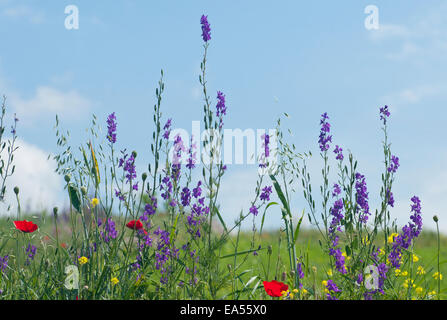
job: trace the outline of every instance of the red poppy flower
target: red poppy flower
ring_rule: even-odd
[[[17,229],[23,232],[27,233],[31,233],[37,230],[38,228],[38,226],[31,221],[24,220],[22,221],[14,221],[14,224]]]
[[[139,230],[143,228],[143,225],[141,221],[139,220],[132,220],[127,224],[126,225],[127,227],[131,229]]]
[[[275,281],[277,280],[272,280],[271,282],[265,281],[263,281],[263,284],[266,292],[269,296],[276,297],[280,297],[282,296],[281,292],[289,290],[288,289],[288,285],[285,284],[281,282]]]

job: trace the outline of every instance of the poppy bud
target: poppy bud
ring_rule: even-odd
[[[18,195],[19,191],[19,187],[15,186],[17,187],[13,187],[15,188],[13,189],[15,194]]]
[[[87,193],[87,188],[84,186],[83,186],[79,189],[81,189],[82,196],[83,194],[85,196]]]
[[[132,151],[132,155],[135,159],[137,156],[137,152],[136,151]]]
[[[53,213],[55,217],[57,217],[58,209],[58,207],[54,207],[53,209]]]
[[[68,174],[67,173],[64,177],[64,178],[67,183],[71,180],[71,176]]]
[[[142,175],[142,177],[143,183],[147,178],[147,174],[145,171]]]
[[[433,219],[437,224],[438,220],[438,217],[439,216],[435,215],[434,214]]]
[[[267,248],[267,251],[270,256],[272,253],[272,247],[270,244]]]
[[[286,272],[283,272],[281,276],[281,280],[284,281],[286,280],[287,274]]]
[[[229,271],[230,273],[232,268],[231,264],[228,264],[227,267]]]

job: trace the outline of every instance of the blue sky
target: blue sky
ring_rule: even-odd
[[[319,117],[324,111],[329,113],[335,143],[352,151],[359,161],[359,169],[366,175],[372,204],[378,196],[382,166],[381,135],[378,108],[389,104],[392,115],[390,131],[393,153],[399,156],[401,164],[395,186],[396,206],[392,213],[402,225],[409,218],[410,197],[420,195],[426,225],[433,229],[432,214],[438,213],[443,230],[447,232],[447,167],[447,145],[444,138],[447,95],[447,20],[447,4],[443,1],[275,1],[104,1],[0,0],[0,94],[8,95],[8,108],[20,118],[18,131],[23,147],[22,159],[16,158],[23,172],[12,181],[33,196],[29,202],[60,203],[62,183],[51,174],[52,164],[41,159],[57,151],[53,127],[56,113],[60,116],[63,127],[70,130],[74,147],[86,140],[85,130],[90,124],[91,114],[96,114],[104,129],[106,116],[113,111],[117,113],[119,147],[138,150],[141,172],[147,165],[152,129],[151,115],[160,68],[164,70],[166,88],[163,103],[164,116],[173,118],[174,126],[189,129],[192,121],[201,119],[202,99],[198,78],[203,50],[199,17],[206,13],[212,28],[208,60],[209,92],[223,91],[226,95],[228,113],[225,123],[226,128],[274,128],[276,119],[285,111],[292,117],[283,124],[294,132],[292,140],[301,151],[313,150],[314,155],[311,166],[317,186],[320,161],[318,154]],[[228,220],[233,220],[241,207],[248,208],[256,179],[256,166],[231,166],[225,178],[221,201]],[[68,30],[64,27],[65,7],[72,4],[79,8],[79,30]],[[379,10],[379,30],[367,30],[364,25],[366,5],[376,5]],[[277,227],[281,223],[277,213],[267,218],[269,227]],[[299,190],[294,201],[298,213],[304,207]]]

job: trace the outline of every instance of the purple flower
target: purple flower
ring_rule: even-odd
[[[338,184],[334,184],[333,189],[332,196],[335,197],[339,195],[340,195],[341,191],[341,189],[339,185]]]
[[[356,196],[357,206],[356,211],[359,212],[359,221],[363,223],[366,223],[370,214],[369,210],[368,197],[368,193],[366,184],[365,177],[359,173],[356,173],[355,176],[356,182],[355,186],[356,192]]]
[[[320,132],[319,141],[320,150],[323,152],[327,151],[330,147],[329,142],[332,142],[332,136],[327,134],[330,132],[330,123],[326,121],[329,119],[327,113],[323,113],[321,117],[322,117],[320,121],[321,128]]]
[[[270,201],[270,195],[272,192],[272,186],[267,186],[262,189],[262,194],[261,192],[260,199],[263,201]]]
[[[115,111],[108,116],[107,121],[108,133],[107,138],[111,143],[115,143],[116,141],[116,120]]]
[[[102,238],[104,242],[109,243],[111,239],[116,239],[117,235],[117,232],[115,228],[115,223],[114,221],[110,219],[106,219],[106,221],[104,225],[104,230],[100,232],[101,238]]]
[[[206,42],[210,40],[211,39],[210,30],[211,32],[210,26],[207,19],[207,16],[203,15],[202,15],[201,19],[202,37],[203,41]]]
[[[388,172],[392,172],[395,173],[399,167],[400,166],[399,162],[399,158],[393,155],[392,154],[390,166],[387,168]]]
[[[410,216],[411,222],[410,222],[402,228],[402,232],[394,238],[393,246],[388,258],[391,263],[395,268],[399,268],[401,264],[401,255],[402,249],[407,250],[410,246],[413,240],[418,237],[422,229],[421,204],[420,199],[416,196],[411,198],[412,203],[411,208],[412,215]]]
[[[184,207],[189,206],[191,199],[191,192],[189,188],[185,187],[182,189],[181,196],[181,202]]]
[[[302,264],[300,263],[298,263],[297,266],[297,270],[299,278],[299,279],[303,279],[305,275],[302,268]]]
[[[36,253],[37,249],[34,245],[29,244],[26,250],[27,258],[27,259],[25,263],[27,265],[31,264],[30,263],[30,261],[34,260],[34,257]]]
[[[217,94],[217,99],[218,101],[216,107],[216,115],[219,119],[220,123],[219,124],[219,128],[222,128],[223,124],[223,115],[226,115],[227,107],[226,109],[225,100],[225,95],[220,91],[218,91]]]
[[[163,136],[164,139],[168,140],[169,138],[169,137],[171,130],[172,119],[170,118],[169,118],[163,128],[165,130]]]
[[[10,256],[6,255],[2,258],[0,255],[0,270],[1,272],[5,272],[6,268],[8,267],[8,263],[9,257]]]
[[[254,205],[253,204],[251,208],[250,206],[249,212],[253,214],[255,216],[257,216],[258,212],[258,208]]]
[[[327,293],[327,299],[330,300],[337,300],[335,293],[341,292],[341,291],[337,286],[334,281],[330,279],[330,280],[327,281],[326,288],[328,289],[329,293]]]
[[[338,160],[342,161],[344,159],[343,152],[342,154],[343,149],[337,145],[336,146],[334,150],[334,152],[337,156],[336,155],[336,160]]]
[[[390,115],[390,113],[388,109],[388,107],[386,104],[384,107],[380,108],[380,120],[383,120],[384,126],[386,123],[387,119]]]
[[[197,149],[197,146],[195,142],[193,142],[193,136],[191,136],[190,143],[190,148],[189,146],[188,152],[189,156],[187,162],[186,167],[191,170],[191,169],[195,168],[196,160],[196,156],[197,154],[195,150]]]
[[[388,188],[386,195],[387,200],[387,204],[391,206],[392,207],[394,207],[394,203],[395,201],[393,195],[393,194]]]
[[[265,168],[267,167],[267,158],[269,157],[270,153],[269,145],[270,141],[270,138],[268,134],[264,134],[260,137],[263,139],[262,146],[264,152],[262,153],[261,154],[260,158],[261,162],[258,167]]]

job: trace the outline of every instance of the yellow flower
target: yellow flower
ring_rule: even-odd
[[[93,208],[99,204],[99,200],[97,198],[93,198],[91,201],[91,204],[92,208]]]
[[[394,242],[394,238],[399,235],[396,233],[392,233],[388,238],[388,243],[392,243]]]
[[[367,245],[371,244],[370,243],[370,241],[368,237],[368,236],[366,236],[362,238],[362,244]]]
[[[333,274],[332,269],[328,269],[327,274],[330,278]]]
[[[304,288],[301,289],[303,294],[307,294],[309,292]]]
[[[418,266],[417,271],[417,275],[422,275],[426,274],[426,272],[422,266]]]
[[[325,280],[324,281],[323,279],[322,284],[325,288],[327,285],[327,281]]]
[[[84,256],[80,257],[78,260],[80,265],[83,265],[87,263],[88,262],[88,258]]]
[[[438,280],[439,277],[439,280],[442,280],[443,278],[442,274],[438,272],[437,272],[433,274],[433,278],[437,280]]]
[[[404,288],[409,288],[407,287],[412,286],[414,288],[417,286],[414,284],[414,280],[408,279],[406,279],[403,284]]]
[[[434,291],[432,291],[427,294],[433,296],[436,295],[436,291],[432,290]]]
[[[346,260],[347,261],[348,261],[352,258],[349,256],[347,256],[346,252],[343,252],[342,255]]]
[[[398,276],[400,275],[401,271],[400,269],[396,269],[395,271],[395,275]]]
[[[423,288],[421,287],[417,287],[415,291],[416,291],[417,294],[422,294],[423,292]]]
[[[293,299],[294,298],[294,294],[292,293],[290,293],[289,296],[290,299]]]
[[[297,289],[293,289],[292,291],[293,293],[297,293],[300,291]]]
[[[400,275],[403,276],[408,276],[408,272],[407,271],[403,271],[403,273],[402,271]]]
[[[385,254],[385,252],[381,247],[379,250],[379,256],[381,256]]]
[[[115,285],[119,283],[119,282],[118,278],[115,277],[111,279],[112,284]]]
[[[413,255],[413,262],[418,262],[419,261],[419,257],[418,257],[415,255]]]

